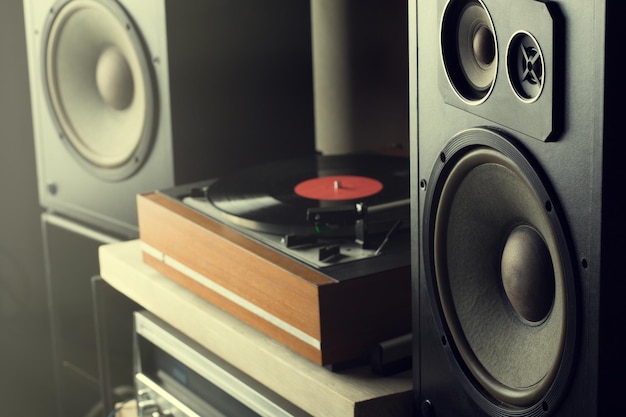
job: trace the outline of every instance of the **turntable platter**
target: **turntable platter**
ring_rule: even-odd
[[[254,230],[277,234],[310,233],[313,227],[307,220],[307,210],[318,208],[347,207],[360,203],[370,206],[378,206],[409,199],[409,162],[407,158],[369,154],[349,155],[317,156],[255,166],[217,180],[207,191],[207,200],[217,209],[215,214],[228,221]],[[383,213],[369,218],[373,223],[396,221]]]

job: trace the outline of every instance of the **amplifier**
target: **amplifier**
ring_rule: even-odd
[[[138,413],[138,417],[158,417],[162,416],[185,417],[201,417],[205,416],[232,417],[265,416],[269,417],[306,416],[310,415],[211,352],[147,311],[138,311],[134,317],[134,370]]]

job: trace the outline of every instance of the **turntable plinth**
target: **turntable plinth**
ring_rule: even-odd
[[[143,251],[144,262],[201,297],[261,331],[319,365],[341,364],[366,357],[374,343],[409,333],[411,329],[411,287],[409,266],[403,266],[344,280],[339,280],[301,262],[185,205],[178,200],[158,191],[139,195],[137,199],[140,237]]]

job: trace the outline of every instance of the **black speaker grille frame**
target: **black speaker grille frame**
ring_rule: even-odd
[[[470,128],[459,133],[448,141],[434,165],[428,183],[422,183],[422,191],[426,193],[422,229],[422,259],[426,285],[432,305],[434,323],[447,357],[464,389],[481,409],[492,417],[544,417],[550,415],[566,393],[577,356],[580,320],[578,316],[579,293],[576,269],[573,264],[572,247],[565,222],[554,193],[538,166],[524,151],[516,146],[514,141],[502,133],[488,128]],[[564,268],[566,305],[565,318],[565,331],[563,353],[551,385],[540,400],[528,407],[508,405],[494,399],[473,376],[468,366],[462,358],[450,327],[446,321],[437,284],[434,257],[434,227],[439,199],[446,179],[456,161],[469,151],[482,147],[492,148],[512,160],[527,176],[532,187],[539,195],[541,199],[552,206],[549,214],[561,253]]]

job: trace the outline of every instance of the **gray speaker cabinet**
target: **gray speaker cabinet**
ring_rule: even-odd
[[[621,201],[626,179],[622,113],[625,91],[621,67],[624,2],[605,0],[536,1],[460,0],[409,1],[412,204],[414,315],[414,383],[417,412],[422,417],[613,416],[621,413],[625,357],[623,296],[625,289],[623,261],[626,227]]]
[[[314,150],[313,99],[309,2],[301,0],[174,1],[170,0],[24,0],[24,8],[40,202],[48,209],[132,238],[137,235],[135,197],[137,193],[219,176],[252,163],[312,154]]]
[[[119,237],[103,233],[85,225],[63,217],[44,213],[42,219],[47,289],[52,332],[53,364],[58,416],[87,416],[106,415],[113,409],[115,402],[126,400],[134,397],[132,369],[132,313],[140,307],[96,277],[99,271],[98,260],[98,246],[119,241]]]

